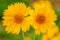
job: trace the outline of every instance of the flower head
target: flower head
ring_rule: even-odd
[[[60,33],[57,33],[59,34],[53,37],[52,35],[51,37],[47,35],[43,35],[42,40],[60,40]]]
[[[47,35],[51,37],[52,36],[56,36],[59,32],[59,28],[56,26],[53,27],[48,29]]]
[[[32,7],[36,8],[35,9],[39,8],[39,5],[41,5],[47,8],[52,8],[52,5],[50,1],[44,1],[43,0],[36,2],[32,3]]]
[[[59,33],[52,39],[55,40],[60,40],[60,33]]]
[[[60,40],[59,36],[60,38],[60,33],[58,27],[56,26],[52,27],[54,28],[49,28],[47,33],[43,35],[42,40]]]
[[[30,26],[30,24],[29,17],[27,17],[29,9],[29,7],[28,9],[24,3],[18,3],[20,2],[16,3],[13,5],[8,6],[8,9],[4,11],[4,16],[3,17],[4,21],[3,19],[3,25],[7,26],[6,27],[6,30],[8,33],[19,34],[19,33],[21,29],[25,32],[29,30]]]
[[[48,28],[52,27],[53,25],[55,25],[55,22],[57,20],[57,17],[53,9],[51,8],[46,6],[46,5],[42,5],[42,4],[40,5],[40,4],[35,5],[35,9],[30,11],[30,14],[31,16],[30,17],[31,17],[31,24],[38,34],[40,34],[40,32],[46,32]],[[37,30],[39,30],[37,31]],[[38,5],[38,6],[37,6]]]

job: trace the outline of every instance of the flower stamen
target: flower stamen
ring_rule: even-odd
[[[16,20],[13,20],[17,23],[21,23],[22,22],[24,18],[23,15],[15,15],[14,19]]]
[[[43,24],[45,21],[45,17],[42,15],[37,15],[36,18],[36,22],[39,24]]]

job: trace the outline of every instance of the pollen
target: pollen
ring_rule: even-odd
[[[39,24],[43,24],[45,21],[45,16],[43,15],[37,15],[36,18],[36,22]]]
[[[15,15],[14,20],[16,23],[21,23],[23,21],[24,17],[23,15]]]
[[[49,38],[47,38],[47,40],[52,40]]]

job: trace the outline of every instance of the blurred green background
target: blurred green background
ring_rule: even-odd
[[[8,34],[6,33],[4,28],[2,24],[2,20],[4,19],[2,19],[3,13],[3,11],[8,8],[8,6],[17,2],[23,2],[28,6],[31,0],[0,0],[0,40],[22,40],[22,33],[21,33],[18,35]],[[55,11],[57,15],[57,19],[58,19],[56,22],[56,23],[59,27],[60,29],[60,2],[59,4],[60,1],[58,0],[51,0],[51,2]],[[30,36],[32,39],[34,34],[33,32],[35,31],[31,28],[29,32],[25,33],[26,37],[27,35]],[[36,35],[36,40],[41,40],[41,36],[43,35],[38,35],[40,36]],[[32,32],[32,30],[33,30],[33,31]]]

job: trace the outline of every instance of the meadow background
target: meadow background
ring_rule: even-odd
[[[8,8],[8,6],[17,2],[24,2],[27,6],[31,3],[29,2],[33,0],[0,0],[0,40],[22,40],[22,33],[21,33],[18,35],[8,34],[5,32],[5,28],[3,27],[2,22],[3,18],[2,20],[3,12],[4,10]],[[58,19],[56,22],[56,23],[60,29],[60,0],[51,0],[51,2],[55,11],[56,15],[57,15],[57,19]],[[33,32],[35,31],[31,28],[29,32],[25,33],[25,36],[30,36],[32,39],[34,34]],[[41,40],[42,34],[38,35],[40,36],[36,35],[36,40]]]

